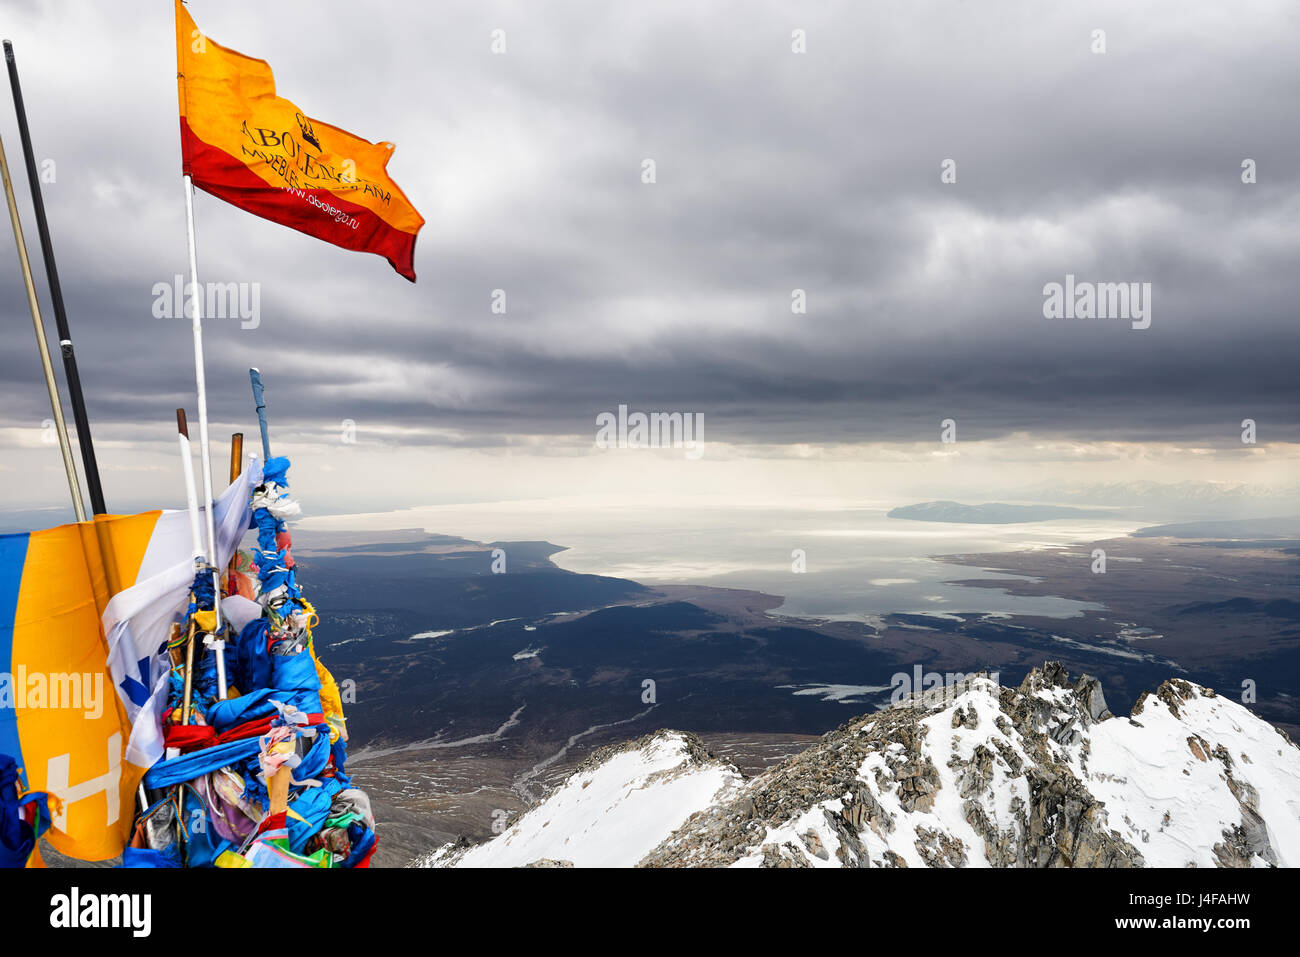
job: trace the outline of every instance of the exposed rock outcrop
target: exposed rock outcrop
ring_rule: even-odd
[[[660,816],[678,821],[632,863],[652,867],[728,866],[757,867],[1091,867],[1300,865],[1300,752],[1287,737],[1240,706],[1183,679],[1170,680],[1139,700],[1130,719],[1112,716],[1099,681],[1086,675],[1072,681],[1061,664],[1050,662],[1030,672],[1018,688],[1001,687],[985,674],[969,675],[939,695],[917,696],[850,722],[822,737],[815,745],[748,780],[713,756],[692,736],[666,731],[593,754],[556,795],[599,782],[601,791],[630,794],[684,776],[711,774],[706,787],[679,787],[676,793],[697,803],[685,803]],[[562,808],[554,795],[515,822],[515,833],[546,827]],[[564,846],[577,845],[596,824],[571,816]],[[447,845],[432,863],[456,863],[476,851]],[[617,814],[619,809],[591,806],[591,814]],[[640,769],[629,785],[618,777]],[[482,847],[509,841],[506,834]]]

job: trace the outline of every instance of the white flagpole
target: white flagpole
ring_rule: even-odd
[[[223,632],[220,580],[213,509],[213,495],[202,338],[202,297],[198,281],[193,206],[193,189],[191,176],[184,175],[190,269],[192,322],[195,362],[203,492],[205,507],[207,545],[205,560],[213,567],[214,607],[216,614],[216,627],[212,647],[217,655],[218,697],[224,700],[227,691],[224,656],[225,641],[219,637]]]
[[[204,551],[200,529],[200,519],[191,447],[184,409],[177,409],[178,436],[186,491],[193,557],[197,565],[203,562],[202,556]],[[194,644],[197,638],[191,626],[186,643],[184,686],[182,713],[182,722],[188,724],[191,709],[194,669]],[[172,757],[171,749],[167,749],[167,758]]]
[[[187,435],[183,432],[178,433],[187,498],[187,504],[191,533],[193,558],[201,560],[204,552],[200,527],[200,517],[192,458],[191,445]]]

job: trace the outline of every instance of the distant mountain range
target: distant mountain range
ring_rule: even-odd
[[[1280,488],[1234,483],[1198,481],[1191,480],[1174,483],[1140,481],[1067,485],[1052,483],[1041,484],[1017,491],[1017,497],[1057,502],[1068,502],[1104,506],[1143,506],[1199,513],[1235,513],[1267,508],[1273,513],[1280,512],[1279,503],[1291,504],[1300,499],[1300,486]]]
[[[480,845],[458,842],[444,845],[414,863],[423,867],[712,866],[757,867],[1236,867],[1300,865],[1300,750],[1284,734],[1233,701],[1186,680],[1172,679],[1138,701],[1130,718],[1111,715],[1098,680],[1085,676],[1073,682],[1058,663],[1032,670],[1017,689],[1001,687],[987,675],[975,675],[847,723],[812,746],[750,779],[706,750],[694,735],[665,730],[596,752],[545,799],[512,821],[500,835]]]
[[[1300,538],[1300,518],[1261,518],[1177,523],[1144,527],[1131,533],[1136,537],[1164,537],[1190,539],[1268,539],[1288,540]]]
[[[970,505],[948,500],[924,502],[890,510],[888,517],[908,520],[977,524],[1008,524],[1066,519],[1124,518],[1150,521],[1191,520],[1223,521],[1236,520],[1280,521],[1269,516],[1296,514],[1300,500],[1300,486],[1277,488],[1242,484],[1196,481],[1170,483],[1137,481],[1075,485],[1043,484],[1017,489],[1012,492],[987,490],[970,494],[1001,494],[1031,502],[1060,504],[1010,504],[998,502]],[[1292,528],[1300,519],[1291,519]]]
[[[1007,524],[1056,520],[1112,517],[1109,513],[1066,506],[1042,505],[1017,505],[1001,503],[986,503],[978,505],[968,505],[952,501],[932,501],[891,509],[886,517],[919,521],[976,524]]]

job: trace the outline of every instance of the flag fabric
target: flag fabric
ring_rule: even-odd
[[[161,510],[126,516],[98,516],[92,521],[27,533],[0,535],[0,752],[16,762],[21,793],[48,792],[51,819],[49,842],[62,853],[85,860],[103,860],[121,853],[130,833],[136,789],[156,750],[159,687],[168,680],[165,647],[171,623],[184,613],[194,572],[189,520],[186,511]],[[249,523],[250,480],[260,480],[260,469],[250,469],[220,498],[213,515],[224,533],[218,548],[227,559]],[[159,587],[177,580],[182,567],[188,572],[177,588]]]
[[[385,169],[395,147],[389,142],[374,143],[306,115],[294,103],[277,96],[270,64],[223,47],[201,34],[181,0],[175,0],[179,103],[183,167],[196,186],[244,210],[340,246],[384,256],[398,273],[414,283],[413,257],[416,235],[425,222]]]
[[[187,511],[164,512],[137,580],[112,597],[102,615],[103,632],[107,636],[108,664],[130,730],[124,745],[124,759],[134,767],[148,768],[164,756],[161,716],[167,702],[170,662],[163,650],[168,640],[172,623],[180,620],[188,606],[195,571]],[[226,569],[251,521],[251,490],[262,482],[261,466],[253,459],[238,479],[228,487],[213,506],[218,557],[214,567]]]
[[[50,839],[58,850],[94,861],[115,855],[122,847],[122,830],[130,823],[134,782],[144,770],[125,767],[122,761],[127,734],[124,714],[107,667],[107,650],[99,619],[110,593],[109,579],[132,581],[147,549],[150,534],[161,512],[125,517],[97,517],[95,521],[28,533],[0,536],[0,752],[16,761],[22,791],[47,791],[56,798],[50,803],[54,819]],[[100,540],[106,542],[117,567],[109,568],[101,558]]]

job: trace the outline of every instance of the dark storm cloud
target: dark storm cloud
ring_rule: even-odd
[[[314,23],[340,17],[357,25],[347,36],[302,26],[306,5],[194,2],[195,20],[218,41],[272,62],[281,93],[326,120],[399,146],[390,170],[428,220],[417,249],[418,286],[407,286],[380,260],[334,249],[198,196],[201,279],[260,283],[261,324],[248,330],[229,318],[208,324],[208,372],[214,421],[248,422],[247,366],[265,369],[277,419],[307,436],[351,419],[401,430],[400,442],[499,445],[514,435],[590,435],[596,413],[616,407],[704,411],[714,440],[769,443],[932,439],[942,417],[958,418],[968,439],[1025,431],[1052,435],[1225,443],[1245,416],[1269,423],[1270,437],[1300,439],[1294,398],[1300,149],[1292,106],[1300,95],[1293,6],[1256,1],[1220,11],[1177,4],[1094,4],[1070,10],[1040,3],[763,5],[445,4],[310,4]],[[45,189],[92,415],[110,433],[166,438],[173,406],[194,404],[188,322],[152,317],[153,287],[186,270],[168,5],[118,18],[95,4],[7,4],[40,155],[57,159],[58,181]],[[1087,280],[1152,282],[1156,294],[1152,328],[1137,332],[1121,321],[1045,321],[1041,287],[1070,273]],[[23,425],[46,417],[21,287],[13,264],[0,271],[4,422]],[[15,164],[19,142],[7,115],[0,129]],[[507,55],[487,52],[493,28],[506,30]],[[1241,160],[1258,162],[1259,184],[1240,183]],[[807,290],[808,315],[790,313],[792,289]],[[508,315],[489,312],[491,290],[507,291]],[[793,28],[808,30],[808,53],[789,52]],[[957,160],[957,184],[939,183],[940,162]],[[1108,53],[1089,52],[1092,29],[1106,29]],[[659,165],[655,186],[638,181],[645,157]]]

